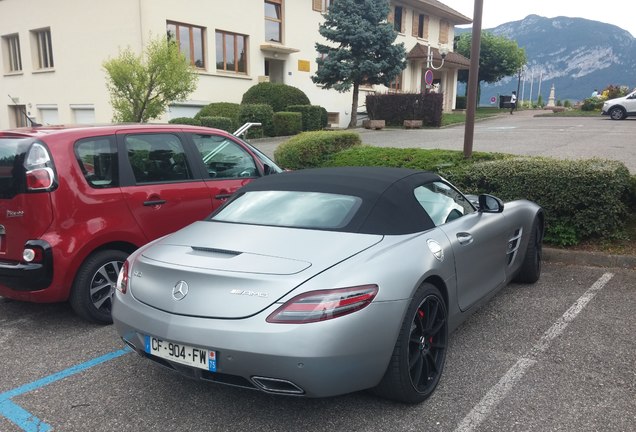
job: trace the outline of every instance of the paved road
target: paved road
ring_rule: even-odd
[[[507,114],[476,122],[474,136],[473,151],[500,152],[523,155],[544,156],[567,159],[583,159],[595,157],[621,161],[626,165],[632,174],[636,174],[636,118],[631,118],[621,121],[613,121],[604,116],[592,117],[535,117],[537,111],[528,110],[516,112],[513,116]],[[356,129],[361,135],[363,143],[376,146],[397,147],[415,147],[433,149],[446,149],[463,151],[465,126],[463,124],[446,128],[413,130],[395,129],[372,130]],[[285,139],[279,138],[253,140],[255,145],[271,156],[277,145]]]
[[[0,299],[0,431],[13,432],[26,430],[87,431],[316,431],[578,431],[634,431],[636,426],[636,299],[636,270],[545,264],[541,280],[535,285],[509,285],[477,312],[452,335],[445,372],[437,392],[422,405],[408,406],[379,399],[363,392],[320,400],[270,396],[259,392],[188,380],[125,351],[112,326],[100,327],[79,320],[66,304],[38,305]]]

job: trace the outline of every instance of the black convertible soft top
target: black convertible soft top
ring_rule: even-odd
[[[435,226],[426,212],[417,201],[413,191],[420,185],[441,179],[439,175],[431,172],[400,168],[374,167],[339,167],[335,168],[319,168],[285,172],[260,178],[241,188],[237,195],[250,191],[266,191],[270,190],[318,192],[356,196],[362,198],[362,204],[348,225],[338,231],[390,235],[408,234],[428,230]]]

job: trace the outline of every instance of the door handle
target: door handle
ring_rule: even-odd
[[[221,200],[225,200],[232,196],[232,194],[219,194],[215,196],[215,199]]]
[[[457,238],[458,242],[462,245],[467,245],[473,242],[473,238],[471,234],[462,232],[464,233],[457,233]]]
[[[159,206],[166,203],[166,200],[160,199],[156,200],[154,200],[144,201],[143,206]]]

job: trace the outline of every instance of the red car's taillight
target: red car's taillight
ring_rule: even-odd
[[[47,149],[42,144],[34,143],[29,150],[24,162],[24,166],[26,170],[26,182],[27,190],[32,191],[47,190],[51,188],[55,185],[55,175],[51,158]]]
[[[374,299],[378,292],[378,287],[374,285],[364,285],[360,286],[337,289],[312,291],[297,296],[288,301],[267,317],[266,321],[272,323],[279,323],[302,324],[328,320],[349,314],[365,308]]]
[[[127,259],[123,265],[118,276],[116,285],[116,289],[122,293],[122,294],[126,294],[128,286],[129,280],[129,263]]]
[[[27,185],[27,189],[31,191],[48,189],[53,186],[54,178],[53,171],[49,168],[42,168],[26,172]]]

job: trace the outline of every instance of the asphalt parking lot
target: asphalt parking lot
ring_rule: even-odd
[[[237,431],[252,430],[275,431],[530,431],[634,431],[636,425],[636,271],[628,269],[576,266],[547,262],[537,285],[509,285],[478,311],[452,335],[445,372],[437,391],[422,405],[408,406],[379,399],[363,392],[327,399],[308,399],[267,395],[259,392],[192,381],[158,367],[124,349],[112,326],[95,326],[78,319],[66,304],[42,305],[0,300],[0,431],[164,431]]]
[[[537,117],[546,112],[538,110],[517,111],[514,115],[504,114],[475,122],[473,151],[510,153],[520,155],[553,157],[560,159],[579,159],[600,158],[620,161],[625,164],[632,174],[636,174],[636,117],[630,117],[621,121],[610,120],[607,116],[589,117]],[[416,129],[388,128],[378,131],[359,128],[353,130],[361,134],[362,143],[375,146],[457,150],[463,152],[465,128],[464,123],[443,128]],[[271,157],[278,144],[288,138],[277,138],[256,139],[251,142]]]

